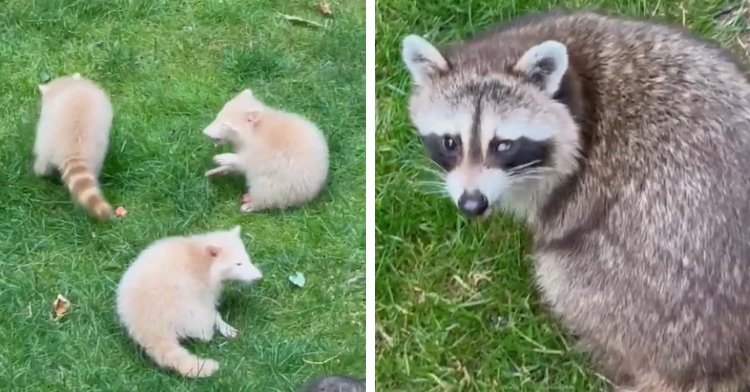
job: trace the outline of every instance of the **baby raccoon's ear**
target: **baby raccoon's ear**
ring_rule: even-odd
[[[540,88],[548,95],[552,96],[559,90],[562,79],[569,66],[568,54],[566,46],[558,41],[549,40],[528,49],[514,67],[515,71],[522,73],[534,84]]]
[[[49,90],[49,86],[45,84],[40,84],[39,86],[38,84],[38,89],[41,95],[43,95]]]
[[[233,228],[232,228],[230,232],[235,235],[238,236],[240,236],[241,232],[241,226],[238,225]]]
[[[402,42],[402,57],[404,62],[412,77],[412,82],[416,85],[421,85],[428,84],[430,80],[435,74],[448,71],[450,67],[447,61],[439,51],[435,47],[422,37],[415,35],[407,35]]]
[[[260,110],[251,110],[246,112],[245,117],[246,115],[246,121],[251,124],[257,123],[260,118],[260,114],[261,114]]]
[[[207,254],[212,257],[217,257],[220,253],[222,249],[220,247],[213,245],[207,245],[205,249]]]

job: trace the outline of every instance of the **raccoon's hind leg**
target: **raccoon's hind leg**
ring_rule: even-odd
[[[40,156],[36,156],[34,163],[33,168],[34,173],[38,176],[47,176],[51,174],[54,168],[54,167],[47,159]]]
[[[182,329],[182,335],[186,337],[203,341],[209,341],[213,339],[215,330],[214,327],[215,322],[214,317],[215,309],[205,306],[197,307],[190,310],[190,317],[186,317]]]
[[[278,183],[271,180],[266,177],[260,177],[256,178],[248,179],[248,188],[247,193],[243,198],[243,202],[240,208],[241,212],[246,213],[258,212],[274,208],[285,206],[287,197],[285,189],[280,189]]]

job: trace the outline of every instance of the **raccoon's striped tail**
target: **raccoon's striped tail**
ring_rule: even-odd
[[[62,164],[60,169],[62,176],[62,180],[67,186],[74,198],[88,211],[99,220],[108,220],[112,215],[112,206],[104,199],[99,187],[96,176],[92,173],[85,160],[79,157],[72,157],[65,160]]]

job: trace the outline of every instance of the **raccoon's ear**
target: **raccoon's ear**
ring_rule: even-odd
[[[408,35],[403,39],[402,46],[402,57],[404,62],[412,77],[412,80],[415,85],[422,85],[429,82],[430,78],[437,73],[442,72],[447,72],[450,66],[441,53],[435,47],[422,37],[415,35]]]
[[[549,40],[528,49],[514,67],[515,71],[525,74],[529,80],[540,88],[546,93],[551,96],[559,90],[562,79],[569,66],[568,54],[566,46],[558,41]]]
[[[230,230],[231,233],[235,235],[240,236],[241,231],[241,227],[242,226],[238,225],[236,226]]]
[[[249,123],[256,123],[260,118],[260,110],[251,110],[246,112],[246,121]]]
[[[253,97],[254,96],[252,90],[248,88],[248,89],[243,90],[242,93],[247,95],[251,97]]]
[[[38,89],[41,95],[43,95],[48,91],[49,87],[45,84],[40,84],[39,86],[38,84]]]
[[[205,249],[207,254],[212,257],[215,257],[219,255],[222,249],[220,247],[213,245],[207,245]]]

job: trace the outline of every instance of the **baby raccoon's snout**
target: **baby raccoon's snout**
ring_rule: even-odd
[[[475,217],[483,215],[489,209],[489,200],[481,191],[477,190],[471,191],[464,191],[457,201],[457,205],[460,211],[465,215],[471,217]]]
[[[224,137],[223,127],[212,124],[203,129],[203,134],[212,140],[216,144],[223,144],[226,140]]]
[[[248,283],[253,283],[258,281],[262,279],[263,275],[260,269],[251,264],[247,264],[243,266],[243,269],[240,274],[240,279]]]

